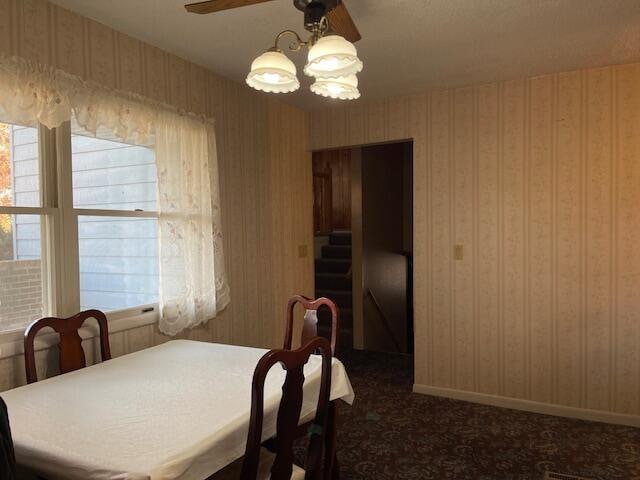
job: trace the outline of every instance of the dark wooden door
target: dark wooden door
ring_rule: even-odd
[[[332,177],[330,167],[322,170],[314,170],[313,175],[313,185],[314,199],[313,203],[314,229],[314,234],[326,234],[332,232]]]
[[[335,230],[351,230],[351,149],[314,152],[313,157],[314,187],[314,225],[321,228],[315,228],[315,234],[325,234]]]

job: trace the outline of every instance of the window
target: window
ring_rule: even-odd
[[[71,135],[73,204],[77,219],[79,262],[79,281],[81,309],[96,308],[107,311],[157,303],[159,283],[157,221],[156,215],[157,185],[155,155],[153,147],[127,144],[108,138],[95,138],[74,127]],[[103,132],[102,137],[109,136]]]
[[[158,321],[158,330],[169,336],[208,321],[228,305],[230,298],[224,265],[215,129],[212,121],[138,96],[98,85],[59,70],[15,57],[0,58],[0,121],[2,125],[0,169],[0,262],[17,280],[0,284],[0,331],[16,330],[13,335],[3,336],[4,342],[17,338],[19,330],[32,318],[49,314],[64,318],[91,307],[105,309],[112,320],[135,314],[124,326]]]
[[[54,130],[0,122],[0,331],[21,330],[33,320],[49,314],[70,315],[82,309],[96,308],[105,311],[130,309],[132,314],[148,310],[158,302],[159,278],[156,163],[153,145],[137,145],[120,142],[101,130],[94,137],[73,124],[73,120]]]
[[[45,313],[48,302],[43,292],[47,291],[45,268],[46,264],[42,259],[42,230],[47,213],[41,204],[39,136],[37,128],[31,128],[0,122],[0,330],[10,330],[22,327]]]

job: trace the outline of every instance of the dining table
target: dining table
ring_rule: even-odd
[[[263,349],[185,340],[174,340],[81,369],[0,393],[7,404],[17,461],[20,466],[47,480],[170,480],[203,480],[244,455],[250,416],[252,378],[257,361],[268,351]],[[276,431],[276,419],[285,373],[281,366],[274,366],[267,377],[265,387],[263,441],[273,437]],[[321,378],[321,357],[312,355],[304,369],[303,401],[300,418],[308,418],[315,412]],[[353,403],[354,392],[343,364],[333,358],[330,400]]]

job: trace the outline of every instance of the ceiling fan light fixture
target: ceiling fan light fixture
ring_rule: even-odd
[[[353,100],[360,97],[360,93],[358,89],[358,81],[356,75],[352,74],[344,77],[330,78],[319,78],[312,84],[310,88],[312,92],[320,96],[343,100]]]
[[[246,83],[251,87],[257,90],[272,93],[287,93],[292,92],[298,89],[300,85],[296,75],[297,71],[294,63],[280,50],[276,49],[272,49],[257,57],[251,64],[251,70],[246,79]]]
[[[304,73],[309,76],[316,78],[327,78],[344,77],[361,72],[363,68],[363,62],[358,58],[356,47],[342,36],[332,34],[322,37],[309,49],[308,56],[308,61],[304,69]]]

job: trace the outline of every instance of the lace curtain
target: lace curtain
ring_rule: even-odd
[[[216,146],[213,128],[200,121],[185,117],[175,118],[174,114],[160,113],[156,125],[156,153],[158,173],[160,246],[160,273],[162,313],[161,330],[168,335],[174,335],[187,327],[191,327],[207,321],[229,302],[229,291],[225,280],[216,167],[210,163],[210,159],[215,157]]]
[[[28,125],[42,124],[52,129],[73,117],[78,125],[94,135],[100,127],[108,129],[120,140],[133,143],[147,144],[154,140],[157,160],[160,253],[160,331],[172,336],[186,328],[191,328],[216,316],[229,302],[229,292],[224,269],[215,133],[212,122],[194,116],[180,113],[171,107],[93,84],[50,67],[36,64],[17,58],[0,57],[0,118],[10,118],[13,122]]]

